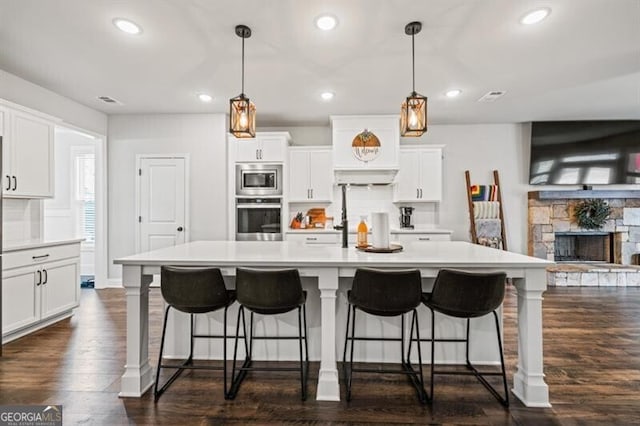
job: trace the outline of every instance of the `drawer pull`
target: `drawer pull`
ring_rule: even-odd
[[[317,237],[307,237],[306,240],[309,241],[316,241],[317,239]]]
[[[45,255],[32,256],[33,261],[34,260],[38,260],[45,259],[49,257],[49,254],[43,254]]]
[[[418,240],[421,241],[430,241],[430,237],[419,237]]]

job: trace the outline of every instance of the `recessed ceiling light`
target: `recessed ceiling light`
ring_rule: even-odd
[[[203,93],[202,93],[198,95],[198,97],[202,102],[207,103],[211,102],[213,99],[213,97],[207,94]]]
[[[334,93],[329,91],[326,91],[320,94],[321,98],[325,101],[328,101],[334,98]]]
[[[330,15],[322,15],[317,18],[316,17],[315,23],[318,28],[322,30],[327,31],[331,30],[335,28],[337,24],[337,20],[334,16]]]
[[[111,22],[119,29],[127,34],[136,35],[140,34],[142,31],[141,27],[135,23],[129,20],[121,18],[116,18]]]
[[[551,12],[551,8],[541,8],[529,12],[523,16],[520,20],[521,23],[525,25],[530,25],[538,23],[545,19]]]
[[[452,98],[456,97],[462,93],[463,92],[459,89],[454,89],[447,91],[445,94],[447,97]]]

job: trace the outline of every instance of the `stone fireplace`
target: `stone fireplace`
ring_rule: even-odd
[[[639,259],[640,247],[640,190],[607,190],[597,191],[585,190],[583,191],[541,191],[529,192],[528,203],[528,255],[554,261],[559,264],[548,269],[549,285],[590,285],[635,286],[640,285],[640,267],[632,265]],[[603,198],[611,208],[611,213],[602,229],[594,231],[580,228],[574,218],[574,210],[577,204],[586,198]]]

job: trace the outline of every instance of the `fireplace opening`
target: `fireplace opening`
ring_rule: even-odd
[[[614,256],[613,238],[611,234],[606,232],[583,232],[577,233],[565,232],[555,233],[554,254],[554,260],[558,262],[602,262],[611,263]]]

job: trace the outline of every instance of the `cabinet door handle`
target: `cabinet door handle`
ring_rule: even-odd
[[[6,189],[7,191],[11,189],[11,176],[7,175],[6,174],[7,181],[7,185]]]
[[[421,187],[419,191],[420,191],[420,197],[418,198],[422,199],[423,197],[423,191]]]
[[[49,257],[49,254],[43,254],[45,255],[32,256],[32,259],[35,260],[45,259]]]
[[[36,272],[38,275],[38,281],[36,282],[36,286],[38,286],[42,284],[42,272],[39,270],[36,271]]]
[[[416,198],[420,198],[420,194],[419,190],[420,191],[418,187],[416,190]]]
[[[15,176],[13,176],[13,185],[12,189],[14,192],[17,188],[17,177]]]
[[[313,199],[313,189],[310,189],[311,197],[309,198]]]
[[[42,283],[43,285],[47,283],[48,281],[48,273],[46,269],[43,269],[42,271],[44,275],[44,281]]]
[[[263,151],[264,150],[260,149],[260,159],[263,159]]]

